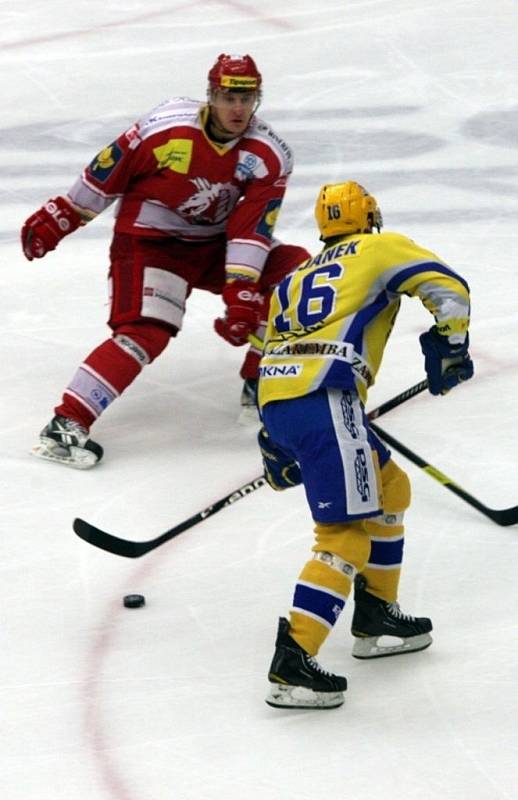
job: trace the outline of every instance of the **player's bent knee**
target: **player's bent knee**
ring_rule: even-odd
[[[315,527],[316,543],[313,548],[313,552],[335,556],[354,567],[357,571],[362,569],[369,558],[370,550],[370,540],[361,521],[332,524],[317,523]],[[319,556],[320,560],[324,560],[326,556]]]
[[[156,324],[140,322],[138,323],[128,323],[117,327],[113,337],[117,344],[121,347],[130,351],[132,356],[136,358],[143,366],[148,363],[150,363],[160,355],[166,347],[171,337],[171,331],[162,326]]]
[[[410,505],[411,499],[411,485],[407,474],[391,459],[384,466],[381,471],[383,491],[383,509],[385,514],[400,514],[406,510]]]

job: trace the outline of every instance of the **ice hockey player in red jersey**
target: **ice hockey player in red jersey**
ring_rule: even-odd
[[[49,200],[24,223],[21,235],[24,254],[30,260],[41,257],[55,248],[61,239],[89,222],[118,199],[110,257],[111,308],[108,322],[113,334],[85,358],[66,388],[53,418],[40,434],[40,441],[31,451],[38,457],[82,469],[94,466],[103,455],[101,446],[89,439],[89,429],[98,417],[165,348],[181,328],[187,299],[194,287],[222,295],[226,313],[214,322],[215,331],[234,346],[256,342],[249,348],[240,373],[245,381],[244,397],[256,381],[262,333],[272,287],[310,255],[302,248],[277,242],[272,235],[292,168],[292,151],[268,124],[254,115],[261,100],[262,78],[252,57],[220,54],[208,75],[207,103],[181,97],[163,102],[98,153],[66,194]]]

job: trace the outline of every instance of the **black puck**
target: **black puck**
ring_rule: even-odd
[[[123,603],[126,608],[137,608],[141,607],[145,605],[145,597],[140,594],[129,594],[124,596]]]

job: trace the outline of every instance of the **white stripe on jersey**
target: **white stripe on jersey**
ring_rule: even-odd
[[[255,139],[268,146],[268,147],[278,159],[280,164],[280,175],[285,176],[291,174],[293,167],[293,155],[291,150],[285,141],[265,122],[258,118],[253,118],[250,126],[245,133],[243,138]]]
[[[198,130],[202,129],[201,128],[198,115],[200,109],[204,104],[203,102],[187,98],[182,97],[164,101],[155,108],[145,117],[139,120],[138,124],[140,137],[144,139],[165,129],[172,128],[176,126],[188,126]]]

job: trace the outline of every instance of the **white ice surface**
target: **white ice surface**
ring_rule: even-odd
[[[493,509],[517,504],[518,244],[517,4],[508,0],[404,0],[213,2],[6,0],[0,3],[1,133],[0,301],[2,334],[0,451],[1,455],[0,794],[3,800],[228,800],[516,800],[518,796],[518,528],[500,528],[400,457],[414,482],[400,600],[404,610],[433,617],[434,645],[424,653],[367,663],[352,660],[348,607],[319,656],[324,666],[350,677],[345,706],[328,713],[272,710],[263,703],[277,619],[289,609],[293,584],[312,544],[312,527],[301,488],[279,496],[265,487],[139,561],[128,561],[94,549],[75,537],[70,523],[78,515],[126,538],[150,539],[261,472],[252,429],[237,426],[240,352],[217,339],[211,329],[221,301],[198,292],[192,296],[183,333],[94,427],[107,455],[99,468],[84,474],[32,460],[27,453],[80,360],[107,335],[105,277],[112,213],[72,236],[42,262],[26,262],[17,243],[21,222],[46,199],[68,189],[82,166],[130,122],[170,95],[203,96],[207,69],[220,52],[252,52],[265,76],[263,114],[295,147],[297,163],[277,232],[284,239],[318,249],[311,209],[320,183],[357,178],[378,197],[388,230],[401,230],[437,252],[469,280],[473,293],[472,349],[477,378],[444,399],[422,395],[386,416],[380,424]],[[423,378],[418,335],[431,321],[417,301],[406,301],[368,406],[376,405]],[[146,594],[146,608],[124,610],[120,599],[128,591]]]

